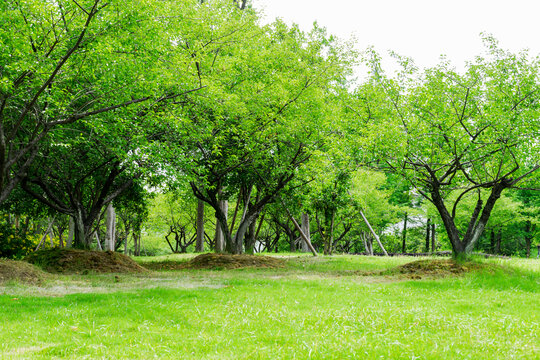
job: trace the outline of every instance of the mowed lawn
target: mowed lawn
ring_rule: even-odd
[[[377,275],[376,271],[391,268],[417,259],[343,256],[324,257],[290,256],[284,269],[195,270],[153,272],[145,275],[89,275],[55,276],[40,287],[12,284],[0,288],[0,359],[153,359],[508,359],[540,359],[540,260],[481,260],[503,266],[500,270],[483,270],[457,277],[411,279],[404,276]],[[168,257],[168,261],[186,261],[185,257]]]

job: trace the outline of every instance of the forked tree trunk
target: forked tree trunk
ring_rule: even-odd
[[[484,206],[482,199],[479,197],[477,203],[470,220],[467,230],[462,239],[452,216],[448,210],[441,196],[438,188],[431,189],[432,201],[440,215],[452,247],[453,252],[453,256],[457,258],[465,256],[466,257],[472,252],[484,230],[496,202],[500,197],[503,190],[510,185],[504,183],[499,183],[492,188],[490,194]]]

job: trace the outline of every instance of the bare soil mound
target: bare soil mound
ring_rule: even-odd
[[[216,270],[227,269],[252,268],[279,268],[285,266],[285,261],[276,258],[265,256],[245,255],[235,255],[209,253],[200,255],[187,262],[179,263],[171,262],[171,261],[155,263],[148,263],[143,266],[153,270],[165,270],[188,269],[212,269]]]
[[[142,272],[147,271],[128,256],[110,251],[91,251],[71,249],[58,249],[42,250],[29,254],[25,260],[33,264],[40,266],[43,270],[54,273],[79,273],[84,274],[92,272],[95,273],[119,273]]]
[[[397,268],[390,270],[390,274],[402,274],[414,279],[418,279],[425,276],[430,277],[440,277],[458,275],[483,268],[487,267],[487,264],[476,263],[472,262],[459,263],[451,259],[438,260],[440,259],[432,260],[428,259],[426,260],[420,260],[408,263],[397,267]]]
[[[0,284],[11,281],[34,284],[38,284],[47,278],[47,274],[40,269],[36,266],[24,261],[19,261],[4,259],[0,259]]]

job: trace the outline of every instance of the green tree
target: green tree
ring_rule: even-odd
[[[271,202],[295,176],[297,169],[309,160],[312,150],[317,148],[321,142],[322,129],[328,120],[328,109],[326,105],[333,87],[341,86],[344,76],[348,74],[347,55],[336,40],[329,36],[319,27],[306,34],[295,27],[288,28],[283,22],[277,22],[268,27],[260,28],[254,23],[242,29],[242,39],[230,39],[228,46],[222,46],[219,57],[205,60],[215,65],[219,72],[201,62],[196,68],[201,77],[201,82],[206,88],[192,97],[191,108],[178,115],[177,121],[182,123],[178,133],[172,133],[182,158],[168,161],[176,161],[175,169],[190,176],[192,189],[197,197],[206,202],[214,209],[226,239],[227,251],[238,254],[243,251],[244,236],[265,205]],[[219,202],[236,194],[243,208],[236,232],[232,233]],[[247,32],[250,41],[244,41]],[[236,10],[245,20],[244,13]]]
[[[427,199],[434,205],[441,217],[455,256],[467,255],[472,251],[483,233],[496,202],[505,190],[513,187],[539,170],[538,155],[540,144],[537,140],[540,129],[539,61],[529,57],[526,52],[514,54],[499,49],[494,39],[486,38],[487,55],[467,64],[466,72],[458,73],[446,61],[420,74],[408,59],[399,58],[404,68],[396,78],[389,78],[381,71],[378,55],[372,53],[371,62],[373,72],[371,80],[358,90],[358,100],[362,105],[362,124],[365,128],[365,137],[362,146],[384,167],[404,177]],[[465,226],[461,227],[456,222],[456,212],[462,200],[470,194],[476,194],[476,203]],[[459,190],[459,195],[451,202],[448,194]]]
[[[183,64],[192,57],[186,52],[179,51],[170,33],[171,29],[190,25],[181,10],[195,8],[195,3],[190,1],[166,2],[142,1],[64,0],[52,1],[30,0],[7,0],[0,3],[0,202],[4,201],[20,181],[39,152],[44,139],[57,128],[79,121],[89,121],[106,117],[132,121],[134,114],[147,113],[158,103],[175,101],[182,93],[198,87],[188,79],[193,75],[183,71]],[[170,13],[179,13],[178,17],[169,17]]]

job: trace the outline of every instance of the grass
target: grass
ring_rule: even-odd
[[[0,289],[0,359],[44,359],[59,358],[82,359],[149,359],[375,359],[540,359],[538,335],[540,331],[540,262],[533,260],[476,260],[491,266],[459,277],[409,279],[403,276],[384,276],[374,274],[416,259],[402,257],[392,258],[341,256],[312,258],[308,256],[289,255],[286,269],[195,270],[155,272],[143,275],[58,275],[40,287],[12,284]],[[191,256],[182,255],[163,258],[140,258],[139,262],[158,261],[187,261]]]

